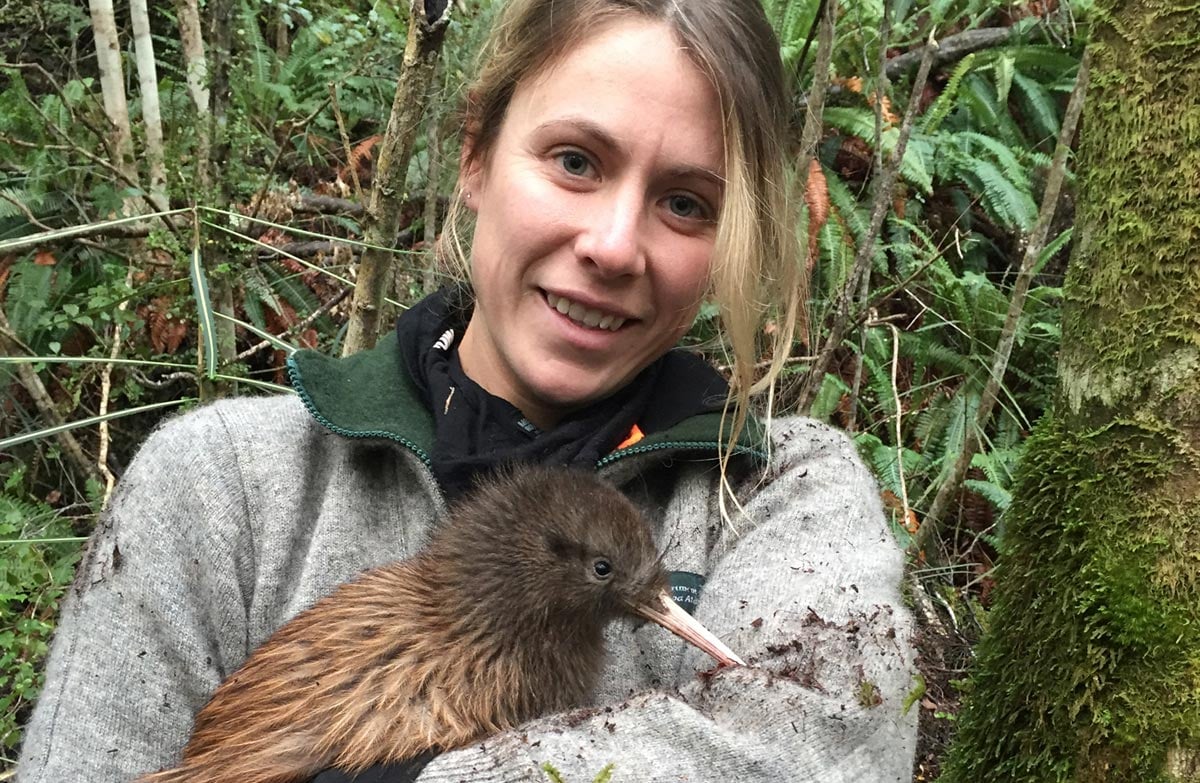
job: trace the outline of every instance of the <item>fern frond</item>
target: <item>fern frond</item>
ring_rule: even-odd
[[[999,511],[1005,511],[1010,507],[1012,499],[1011,493],[1005,489],[989,481],[983,481],[975,479],[968,479],[963,482],[964,487],[982,496]]]
[[[925,133],[932,134],[936,132],[938,128],[955,104],[960,86],[964,78],[974,67],[976,59],[976,53],[972,53],[963,58],[955,68],[943,89],[931,108],[926,113],[922,125]]]
[[[1014,76],[1014,82],[1018,88],[1022,103],[1040,139],[1053,143],[1059,133],[1060,125],[1057,108],[1048,91],[1040,82],[1018,71]]]

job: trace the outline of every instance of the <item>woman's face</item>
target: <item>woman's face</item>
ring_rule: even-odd
[[[570,49],[565,56],[518,85],[492,148],[468,161],[461,176],[467,204],[477,215],[471,261],[477,303],[459,350],[465,372],[488,391],[514,404],[533,422],[546,429],[570,411],[614,392],[674,345],[691,324],[708,281],[722,191],[724,153],[720,107],[715,90],[680,47],[672,32],[662,23],[633,18],[614,21]]]

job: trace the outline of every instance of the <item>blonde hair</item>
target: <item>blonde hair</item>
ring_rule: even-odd
[[[518,84],[541,71],[606,21],[629,14],[666,23],[717,91],[723,116],[726,183],[714,249],[710,288],[720,313],[731,378],[725,416],[732,416],[730,440],[723,451],[722,467],[747,418],[751,396],[773,386],[785,363],[806,299],[806,277],[789,196],[787,97],[777,40],[757,0],[508,0],[479,55],[477,76],[468,89],[466,128],[470,159],[486,160]],[[462,193],[455,193],[446,222],[448,260],[466,277],[469,266],[462,242],[469,211],[462,206]],[[762,330],[767,317],[774,317],[773,329]],[[766,410],[770,415],[774,395],[768,395]]]

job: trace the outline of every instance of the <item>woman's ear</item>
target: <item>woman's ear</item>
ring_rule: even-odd
[[[481,156],[475,153],[471,138],[468,134],[463,140],[458,179],[458,187],[466,206],[473,211],[476,211],[483,185],[483,175],[484,163]]]
[[[474,101],[469,94],[467,104],[467,117],[463,130],[458,181],[459,190],[467,207],[473,211],[477,210],[479,195],[482,191],[485,160],[484,151],[479,148],[480,132],[480,123],[474,115]]]

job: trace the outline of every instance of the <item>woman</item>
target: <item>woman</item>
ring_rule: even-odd
[[[94,540],[63,614],[44,692],[29,727],[19,775],[22,781],[121,781],[172,762],[209,693],[281,624],[363,568],[413,554],[439,512],[488,467],[510,459],[593,466],[647,510],[679,598],[755,666],[697,678],[707,661],[657,631],[621,624],[609,633],[610,660],[593,709],[545,719],[435,758],[420,781],[543,779],[540,764],[551,763],[576,782],[613,763],[618,781],[896,781],[909,779],[916,722],[900,708],[910,682],[909,620],[897,593],[902,561],[884,522],[875,487],[844,436],[808,419],[777,420],[766,428],[746,419],[762,320],[773,303],[778,342],[789,345],[800,304],[799,270],[784,193],[785,101],[777,45],[757,3],[741,0],[512,0],[497,23],[470,95],[455,220],[475,223],[467,251],[474,292],[442,292],[412,308],[377,348],[342,360],[297,353],[290,368],[300,399],[241,399],[214,404],[167,423],[149,439],[129,470]],[[707,291],[719,302],[734,369],[732,389],[696,357],[670,350],[690,324]],[[765,382],[780,368],[781,348]]]

